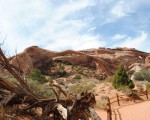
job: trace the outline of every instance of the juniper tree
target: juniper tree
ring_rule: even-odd
[[[130,88],[130,89],[134,88],[134,84],[132,80],[131,81],[125,69],[123,64],[120,64],[120,65],[115,74],[113,80],[113,86],[117,89],[121,89],[122,87],[126,87],[125,86]]]

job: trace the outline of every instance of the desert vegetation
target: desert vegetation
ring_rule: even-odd
[[[131,81],[123,65],[121,63],[115,74],[113,80],[113,86],[117,89],[121,89],[125,87],[127,87],[131,89],[134,88],[134,84],[132,80]]]
[[[134,73],[134,79],[138,81],[146,81],[150,82],[150,70],[141,70],[141,71]]]
[[[45,76],[43,75],[39,69],[35,68],[36,69],[33,69],[29,75],[29,78],[33,80],[33,81],[37,81],[41,83],[41,84],[47,82]]]
[[[50,86],[47,84],[42,84],[45,83],[45,78],[38,69],[33,69],[29,76],[29,79],[24,79],[23,75],[22,77],[23,72],[18,68],[12,64],[9,63],[9,61],[4,54],[1,48],[0,49],[0,65],[3,66],[3,69],[8,71],[16,80],[16,82],[10,82],[10,81],[5,79],[5,78],[0,77],[0,92],[1,94],[0,99],[0,103],[2,111],[6,110],[8,107],[8,111],[2,113],[0,116],[2,118],[8,117],[18,119],[23,116],[28,116],[28,118],[35,119],[43,119],[41,120],[55,119],[60,120],[58,119],[73,120],[84,119],[89,120],[87,119],[91,118],[95,120],[99,120],[100,119],[98,115],[96,113],[93,108],[94,104],[96,104],[95,97],[93,93],[85,91],[86,92],[81,92],[81,94],[79,94],[78,98],[73,95],[69,94],[66,89],[65,91],[65,86],[66,85],[62,84],[64,87],[61,87],[61,86],[57,84],[53,84]],[[39,110],[38,114],[34,111]],[[13,107],[16,106],[18,107]]]

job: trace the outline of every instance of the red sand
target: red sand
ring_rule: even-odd
[[[117,109],[116,108],[114,113],[113,111],[113,117],[112,115],[113,120],[150,120],[150,101],[146,101],[144,102],[135,104],[126,106],[122,106]],[[99,109],[96,109],[97,114],[103,119],[101,120],[107,120],[107,114],[106,112]]]
[[[139,103],[132,105],[121,107],[115,110],[116,115],[116,119],[112,119],[115,120],[150,120],[150,101],[144,101],[146,102]]]

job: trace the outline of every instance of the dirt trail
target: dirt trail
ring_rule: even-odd
[[[107,112],[103,110],[99,109],[95,109],[97,114],[99,115],[102,120],[107,120]]]
[[[146,101],[144,102],[135,104],[121,107],[117,109],[116,108],[113,114],[113,120],[150,120],[150,101]]]
[[[150,120],[150,101],[147,101],[139,103],[126,106],[122,106],[117,109],[116,109],[113,111],[112,120]],[[106,111],[101,110],[99,109],[95,109],[97,113],[101,118],[103,120],[107,120],[107,115]]]

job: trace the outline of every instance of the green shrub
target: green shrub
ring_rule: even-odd
[[[53,62],[53,69],[55,72],[51,75],[56,76],[57,76],[57,78],[66,76],[67,74],[67,72],[65,70],[65,64],[61,62]]]
[[[49,85],[45,84],[41,84],[40,82],[32,80],[33,79],[28,79],[27,83],[28,81],[28,84],[33,91],[35,93],[42,96],[49,97],[54,97],[55,96],[53,92],[50,88]]]
[[[16,78],[12,77],[7,77],[6,79],[10,82],[16,84],[14,83],[18,83],[17,82]]]
[[[96,107],[101,108],[99,109],[107,110],[108,98],[108,96],[101,96],[100,100],[96,102]]]
[[[130,94],[131,94],[132,90],[127,86],[122,86],[118,89],[120,90],[127,95]]]
[[[142,82],[137,82],[136,85],[138,92],[143,92],[144,91],[144,87]],[[147,84],[146,85],[147,87]]]
[[[150,85],[149,81],[146,85],[146,88],[149,92],[150,90]]]
[[[141,70],[141,71],[134,73],[134,79],[138,81],[144,81],[145,80],[150,82],[150,70]]]
[[[84,92],[92,90],[92,88],[95,86],[89,85],[83,85],[78,83],[78,84],[71,86],[69,88],[72,93],[78,94],[82,92]]]
[[[81,79],[81,75],[75,75],[74,79],[76,79],[80,80]]]
[[[41,83],[44,83],[48,81],[46,80],[44,75],[42,75],[41,71],[39,69],[35,68],[36,69],[33,69],[29,75],[29,78],[35,81],[37,81]]]
[[[123,65],[121,63],[115,74],[113,80],[113,84],[114,88],[118,89],[119,91],[122,87],[126,86],[131,89],[134,88],[134,84],[132,80],[130,80],[128,74],[127,74],[125,69]]]

